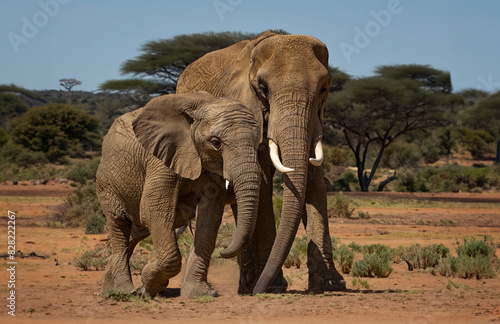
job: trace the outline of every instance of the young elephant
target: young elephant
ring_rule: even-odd
[[[238,221],[232,241],[224,252],[224,257],[233,257],[241,251],[249,240],[255,229],[260,180],[257,158],[257,149],[261,138],[261,125],[260,114],[237,101],[213,97],[206,92],[178,95],[166,95],[155,98],[142,108],[124,115],[116,119],[103,141],[102,157],[96,176],[97,194],[106,218],[111,238],[112,254],[103,277],[101,295],[105,296],[111,291],[125,293],[135,292],[129,268],[129,259],[137,243],[151,234],[157,258],[145,266],[142,272],[142,287],[137,291],[146,296],[153,296],[165,289],[170,279],[181,271],[181,256],[176,240],[175,229],[185,225],[196,215],[196,230],[180,294],[194,299],[203,293],[216,296],[217,292],[207,282],[207,273],[223,211],[226,192],[225,182],[229,181],[233,185],[238,206]]]

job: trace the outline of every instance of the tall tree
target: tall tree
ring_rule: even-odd
[[[384,152],[387,147],[402,135],[409,132],[446,124],[446,108],[458,99],[453,95],[448,94],[452,87],[448,72],[436,70],[425,65],[419,72],[416,65],[403,65],[401,66],[381,66],[376,69],[377,76],[351,80],[347,82],[342,90],[328,98],[325,115],[325,123],[341,130],[350,149],[354,153],[358,170],[358,180],[362,191],[367,191],[379,165]],[[369,173],[367,169],[367,162],[368,152],[372,149],[376,149],[376,156]],[[448,84],[442,80],[448,80]]]
[[[64,79],[59,79],[60,85],[65,88],[68,92],[71,92],[73,87],[82,84],[82,82],[73,78],[62,78]]]
[[[141,53],[136,58],[125,61],[121,66],[120,70],[123,75],[132,75],[133,78],[118,80],[109,80],[100,85],[100,90],[128,92],[134,92],[142,94],[162,94],[175,93],[176,85],[178,79],[181,74],[188,65],[205,54],[212,51],[224,48],[242,40],[255,38],[257,34],[234,32],[225,32],[219,33],[207,32],[187,35],[185,34],[176,36],[170,39],[164,39],[149,41],[143,44],[140,49]]]
[[[496,140],[496,153],[495,162],[496,164],[500,163],[500,92],[498,92],[477,102],[477,104],[472,107],[468,113],[464,121],[468,126],[475,130],[484,130],[491,134]]]

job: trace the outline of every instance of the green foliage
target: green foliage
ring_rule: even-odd
[[[448,72],[436,70],[428,66],[418,65],[399,65],[397,66],[381,66],[376,69],[377,76],[354,79],[346,82],[342,90],[327,99],[325,115],[325,124],[343,130],[344,137],[356,159],[356,165],[359,171],[361,191],[367,191],[385,151],[395,140],[404,134],[437,126],[444,126],[447,122],[445,107],[455,103],[453,96],[449,94],[451,90],[451,82]],[[367,158],[372,150],[377,152],[369,174],[365,173],[367,166]]]
[[[128,90],[134,90],[139,93],[159,94],[174,93],[176,88],[176,84],[179,77],[184,70],[188,65],[207,53],[230,46],[239,41],[253,38],[257,36],[256,34],[250,34],[235,32],[223,32],[219,33],[209,32],[186,35],[179,35],[169,39],[162,39],[145,42],[140,48],[141,54],[135,58],[127,60],[121,65],[121,74],[131,74],[139,79],[108,81],[101,85],[101,90],[122,90],[125,88]]]
[[[284,263],[285,268],[289,268],[293,266],[299,269],[303,261],[306,258],[307,254],[308,241],[306,235],[301,238],[295,238],[294,242],[286,259]]]
[[[53,221],[58,222],[66,226],[73,227],[78,227],[86,225],[91,215],[94,215],[89,227],[95,230],[98,222],[96,221],[98,216],[104,218],[95,190],[95,183],[91,182],[86,186],[78,188],[72,194],[65,198],[64,203],[59,208],[53,217]]]
[[[25,168],[44,164],[48,162],[46,155],[42,152],[34,152],[27,148],[21,145],[13,143],[12,141],[8,141],[0,150],[0,164],[13,164],[19,167]]]
[[[193,235],[191,234],[186,231],[178,238],[177,242],[180,250],[181,256],[187,260],[189,256],[191,246],[193,242]]]
[[[104,270],[105,267],[111,254],[111,248],[110,244],[104,244],[106,245],[100,246],[93,250],[86,251],[81,255],[75,257],[73,261],[73,265],[80,269],[84,271],[93,270],[91,269],[100,270]]]
[[[348,249],[348,247],[343,244],[340,247],[334,250],[333,255],[334,260],[338,262],[340,264],[340,268],[343,273],[346,274],[350,273],[353,265],[354,257],[354,252]]]
[[[445,258],[449,256],[449,249],[442,244],[434,244],[426,246],[421,246],[420,244],[416,244],[406,248],[404,255],[404,259],[407,261],[415,268],[425,269],[429,267],[433,267],[437,266],[440,261]]]
[[[0,127],[4,127],[7,125],[7,121],[12,118],[24,113],[29,109],[29,105],[20,97],[12,93],[4,92],[0,92]]]
[[[357,278],[356,277],[352,279],[352,285],[355,287],[362,287],[366,289],[369,289],[370,287],[368,281],[363,279]]]
[[[398,175],[399,180],[396,180],[396,191],[411,192],[453,192],[464,191],[471,192],[479,188],[483,190],[492,190],[498,187],[500,183],[500,169],[496,166],[478,168],[472,167],[464,167],[453,165],[439,168],[428,167],[412,171],[409,170],[403,171]]]
[[[72,180],[84,186],[89,180],[94,180],[100,162],[100,158],[96,158],[88,162],[79,161],[76,163],[67,171],[66,176],[67,179]]]
[[[19,144],[32,151],[45,153],[48,159],[52,162],[58,161],[64,156],[69,154],[74,157],[85,157],[85,151],[96,149],[100,147],[101,135],[99,129],[99,121],[94,117],[72,106],[57,104],[50,104],[42,107],[35,107],[24,114],[11,120],[10,133],[12,139],[14,143]]]
[[[381,166],[388,168],[394,169],[409,168],[413,168],[419,166],[422,158],[422,154],[419,147],[416,144],[403,142],[398,141],[394,143],[385,150],[384,155],[381,161]]]
[[[376,247],[372,253],[364,254],[362,260],[357,261],[353,264],[352,271],[352,275],[355,277],[374,277],[385,278],[389,276],[392,272],[392,268],[390,264],[392,256],[390,248],[381,245]]]
[[[459,144],[463,145],[467,151],[471,153],[473,159],[479,160],[484,159],[486,155],[494,152],[494,148],[495,138],[488,131],[484,130],[473,130],[468,128],[462,127],[454,129],[456,140]]]
[[[496,248],[491,237],[484,236],[482,240],[478,240],[474,237],[464,238],[463,243],[457,242],[457,257],[453,257],[449,256],[441,260],[441,261],[434,270],[444,276],[456,276],[467,279],[475,278],[478,279],[495,278],[496,274],[492,264],[493,259],[497,259],[495,254]]]
[[[94,213],[89,216],[85,226],[86,226],[85,233],[88,234],[98,234],[104,232],[106,223],[106,219],[102,214],[98,213]]]
[[[353,204],[353,200],[346,196],[341,193],[337,193],[334,197],[328,197],[328,217],[344,218],[348,218],[352,217],[354,210],[351,206]]]

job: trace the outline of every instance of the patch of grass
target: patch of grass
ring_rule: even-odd
[[[435,244],[424,246],[419,245],[421,244],[415,244],[405,249],[403,258],[411,264],[415,268],[426,269],[429,267],[435,267],[442,259],[447,257],[450,251],[447,247],[442,244]]]
[[[440,275],[454,277],[456,276],[467,279],[471,279],[475,277],[477,279],[484,279],[496,277],[496,272],[493,266],[492,262],[496,257],[496,247],[493,242],[491,237],[484,236],[482,240],[478,240],[473,237],[464,238],[463,243],[457,242],[456,253],[457,251],[457,257],[451,257],[443,258],[436,267],[434,272],[438,272]]]
[[[352,208],[353,200],[349,197],[348,197],[341,193],[337,193],[332,197],[328,197],[328,216],[338,218],[351,218],[354,212],[354,208]]]
[[[445,226],[449,226],[454,227],[457,225],[451,220],[447,219],[440,219],[440,223]]]
[[[193,242],[193,235],[187,231],[186,231],[178,238],[177,242],[180,250],[181,256],[187,260],[189,256],[191,246]]]
[[[352,268],[352,275],[355,277],[374,277],[385,278],[389,276],[392,272],[392,268],[390,264],[391,260],[391,253],[389,248],[379,248],[376,252],[365,254],[363,255],[363,259],[355,262]]]
[[[96,270],[104,270],[105,267],[108,261],[109,257],[111,253],[111,248],[109,243],[105,245],[97,248],[93,250],[87,251],[80,255],[74,258],[73,263],[76,267],[84,271],[88,271],[93,269]]]
[[[304,259],[306,259],[307,255],[307,247],[308,245],[307,238],[305,235],[301,238],[295,238],[294,242],[286,259],[284,263],[285,268],[289,268],[294,266],[299,269]]]
[[[348,247],[343,244],[338,248],[339,249],[334,250],[333,255],[334,260],[336,260],[340,265],[341,271],[345,274],[347,274],[351,272],[353,264],[354,258],[354,252],[348,249]]]
[[[216,297],[211,296],[206,294],[202,294],[196,299],[192,301],[197,303],[204,304],[214,302],[217,300]]]
[[[460,288],[460,284],[449,279],[448,280],[448,281],[446,285],[446,289],[449,290],[451,290],[453,288],[458,288],[456,289]]]
[[[366,288],[364,289],[368,289],[370,288],[368,280],[364,279],[356,278],[356,277],[352,279],[352,285],[358,289],[361,287]]]
[[[371,214],[370,216],[369,212],[358,211],[358,217],[361,219],[371,219]]]

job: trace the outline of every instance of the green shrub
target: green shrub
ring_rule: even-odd
[[[350,218],[354,212],[354,208],[350,208],[354,201],[352,199],[346,196],[341,193],[337,193],[334,197],[328,197],[328,217],[345,218]]]
[[[429,267],[436,267],[441,260],[449,255],[449,249],[442,244],[434,244],[426,246],[421,246],[420,244],[416,244],[406,248],[404,259],[407,261],[415,268],[425,269]]]
[[[86,185],[87,181],[95,179],[96,172],[100,162],[100,158],[97,158],[85,163],[83,162],[78,162],[67,171],[66,176],[67,179],[72,180],[82,185]]]
[[[390,264],[391,260],[391,253],[389,249],[382,248],[373,253],[363,255],[363,259],[355,262],[352,269],[352,275],[355,277],[374,277],[385,278],[389,276],[392,272],[392,268]]]
[[[440,263],[436,266],[435,272],[437,272],[444,276],[456,276],[467,279],[475,278],[477,279],[490,278],[494,278],[496,274],[491,261],[496,258],[495,253],[496,249],[490,237],[485,236],[482,240],[477,240],[475,237],[465,238],[463,244],[458,243],[456,250],[458,257],[449,257],[442,259]]]
[[[351,242],[348,246],[352,251],[360,253],[362,252],[362,246],[360,244],[353,242]]]
[[[86,223],[86,228],[85,233],[88,234],[96,234],[103,233],[105,228],[106,223],[106,219],[102,214],[98,213],[95,213],[90,215]]]
[[[304,259],[306,259],[307,255],[308,242],[305,235],[301,238],[295,238],[294,242],[286,259],[284,263],[285,268],[289,268],[293,266],[299,269]]]
[[[72,194],[65,198],[64,203],[59,208],[53,217],[53,221],[62,223],[66,226],[74,227],[78,227],[86,225],[88,218],[92,215],[97,214],[104,218],[95,190],[95,183],[91,182],[86,186],[76,189]]]
[[[381,161],[381,166],[392,169],[411,168],[417,167],[420,163],[421,157],[422,159],[422,154],[419,147],[413,143],[401,142],[396,142],[387,147]]]
[[[334,250],[333,255],[334,260],[336,260],[340,265],[341,271],[345,274],[347,274],[351,272],[353,264],[354,258],[354,252],[348,249],[348,247],[343,244],[338,248],[339,249]]]
[[[177,242],[180,250],[181,256],[187,260],[189,256],[191,246],[193,242],[193,238],[192,234],[187,231],[186,231],[178,238]]]
[[[73,265],[80,269],[84,271],[93,270],[91,269],[100,270],[104,270],[107,263],[111,254],[111,246],[108,241],[106,245],[100,246],[93,250],[86,251],[81,255],[75,257],[73,261]]]

